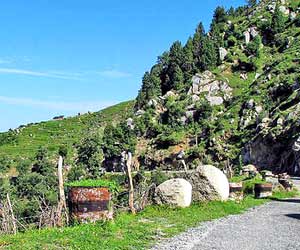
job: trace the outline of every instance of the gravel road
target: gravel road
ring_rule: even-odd
[[[298,199],[288,199],[284,201],[275,201],[259,207],[250,210],[244,214],[231,216],[210,222],[202,223],[198,228],[193,228],[182,234],[169,240],[163,242],[151,249],[154,250],[269,250],[300,250],[300,198]],[[300,179],[294,179],[295,184],[300,189]]]

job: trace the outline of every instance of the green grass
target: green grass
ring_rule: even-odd
[[[83,180],[72,182],[66,184],[67,187],[104,187],[108,188],[112,191],[116,191],[116,193],[119,189],[119,186],[114,181],[104,180],[98,179],[94,180],[86,179],[88,180]]]
[[[85,135],[86,131],[92,128],[104,128],[107,123],[119,121],[131,111],[133,106],[133,101],[127,101],[105,109],[99,112],[87,114],[80,116],[72,117],[59,121],[50,121],[33,124],[28,125],[17,134],[17,143],[5,144],[0,146],[0,156],[8,157],[13,160],[20,159],[29,159],[33,157],[41,146],[45,147],[51,156],[56,155],[59,146],[64,145],[69,149],[69,157],[66,161],[71,160],[74,155],[74,144],[80,141],[81,138]]]
[[[12,236],[3,236],[0,240],[0,249],[11,250],[23,249],[34,250],[44,249],[51,250],[65,249],[66,250],[106,250],[104,249],[114,250],[147,249],[158,240],[171,237],[180,233],[191,227],[197,226],[202,222],[219,218],[232,214],[239,214],[254,206],[262,205],[270,200],[258,200],[248,195],[242,202],[238,203],[232,201],[224,202],[215,201],[214,202],[195,204],[188,208],[180,209],[174,209],[166,207],[148,207],[142,212],[135,216],[127,213],[120,213],[113,222],[79,225],[65,228],[47,229],[39,231],[30,231]]]

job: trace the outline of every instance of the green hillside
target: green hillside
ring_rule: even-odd
[[[122,119],[132,107],[134,102],[132,101],[127,101],[107,108],[98,112],[86,114],[79,116],[67,118],[63,120],[54,121],[54,120],[34,124],[30,124],[22,128],[12,131],[0,134],[0,156],[4,156],[14,160],[20,158],[32,158],[40,147],[45,147],[50,155],[56,152],[61,145],[67,146],[70,151],[73,152],[73,145],[78,142],[88,130],[95,129],[101,129],[111,122],[116,122]],[[1,138],[3,138],[2,144],[1,142]]]

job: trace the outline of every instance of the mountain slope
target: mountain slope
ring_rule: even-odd
[[[0,134],[0,156],[4,156],[11,159],[24,158],[32,158],[40,147],[45,147],[50,155],[57,153],[59,146],[63,145],[67,146],[71,153],[70,155],[71,159],[74,152],[74,144],[79,142],[84,136],[88,130],[97,129],[103,130],[107,123],[116,122],[124,118],[128,111],[132,109],[133,105],[133,101],[129,101],[121,103],[98,112],[86,114],[79,116],[67,118],[63,120],[49,121],[23,126],[15,130]]]
[[[129,128],[134,132],[122,131],[129,136],[112,138],[111,142],[119,141],[118,145],[104,145],[105,163],[107,169],[115,171],[122,161],[121,151],[129,149],[135,153],[135,168],[152,169],[156,168],[167,169],[193,168],[201,164],[212,164],[221,168],[233,167],[236,171],[245,164],[255,164],[258,168],[271,170],[278,172],[300,173],[299,152],[294,150],[300,131],[298,121],[300,78],[299,62],[300,50],[300,1],[285,1],[265,0],[260,3],[229,10],[219,7],[215,11],[210,31],[206,33],[201,23],[197,27],[195,34],[183,45],[178,41],[173,44],[170,49],[158,58],[158,62],[144,75],[142,87],[137,98],[135,108],[135,116],[129,119]],[[106,132],[106,137],[115,137],[111,129]],[[124,125],[120,124],[115,130],[121,130]],[[112,164],[117,167],[111,169]]]

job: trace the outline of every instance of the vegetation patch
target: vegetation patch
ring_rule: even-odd
[[[71,182],[66,184],[67,187],[92,187],[90,188],[97,187],[103,187],[108,188],[113,192],[118,192],[120,188],[118,184],[116,182],[107,180],[98,179],[96,180],[89,179],[87,180],[83,180]]]

